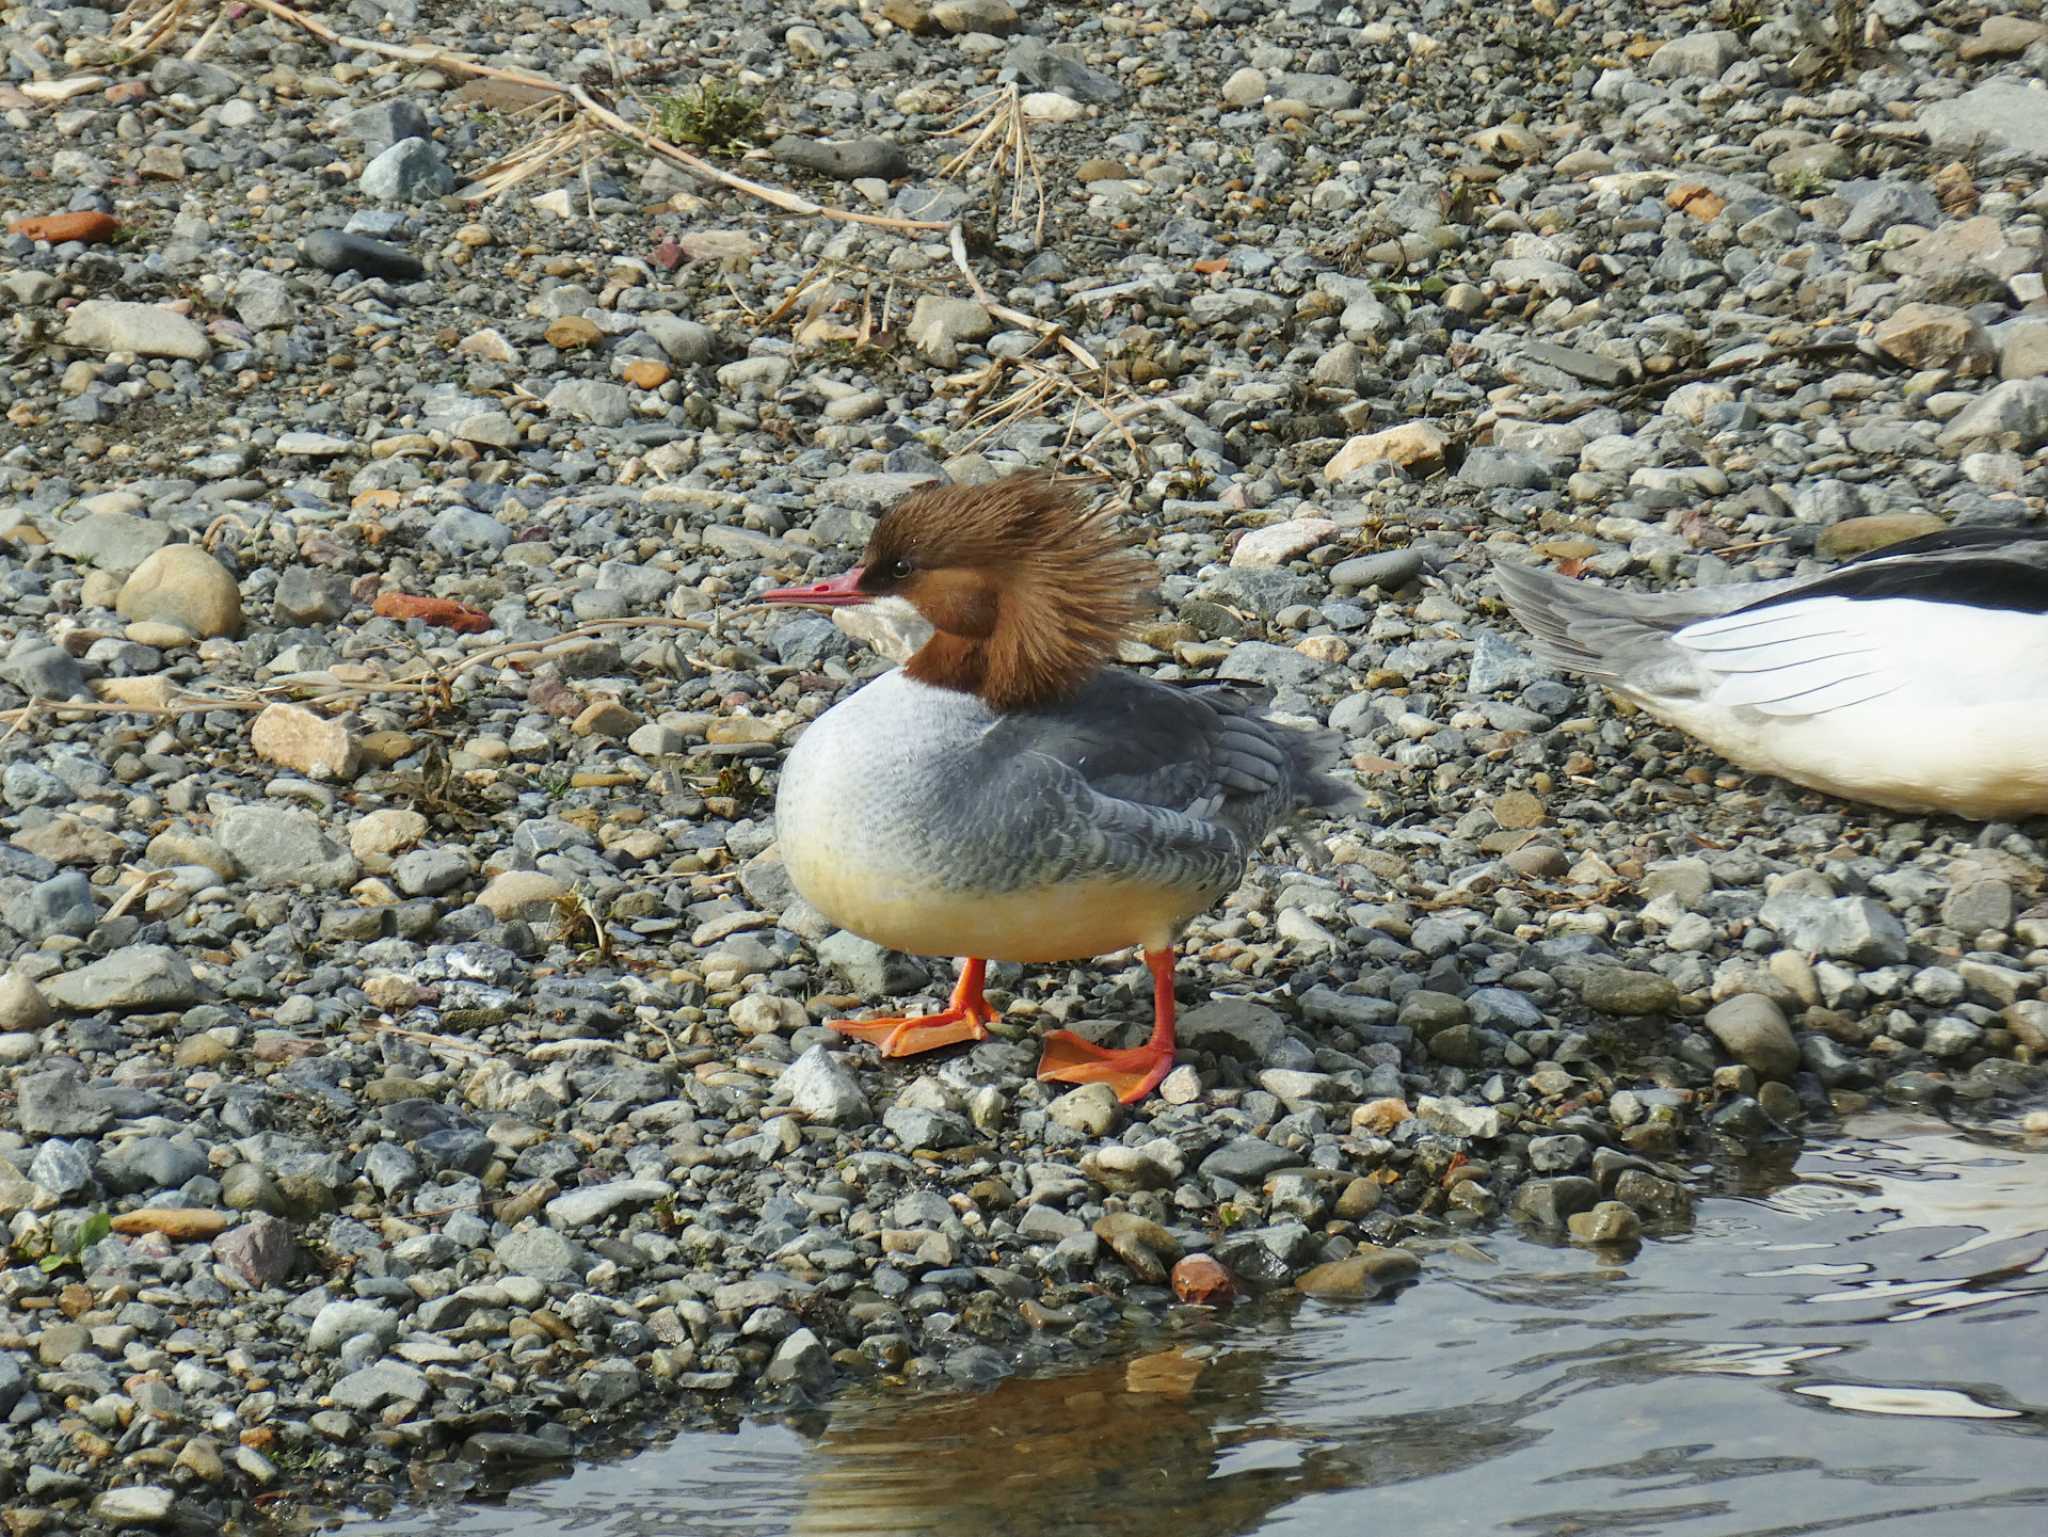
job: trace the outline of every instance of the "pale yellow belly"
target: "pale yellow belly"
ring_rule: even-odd
[[[795,888],[833,923],[892,949],[924,955],[970,956],[1021,963],[1041,963],[1085,958],[1137,945],[1155,950],[1170,947],[1179,924],[1209,904],[1208,894],[1107,879],[1035,890],[974,895],[934,889],[845,864],[784,854]]]

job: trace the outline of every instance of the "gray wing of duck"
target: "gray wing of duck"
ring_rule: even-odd
[[[1071,699],[1054,706],[1000,716],[982,738],[986,780],[975,788],[981,815],[1010,818],[1018,833],[1011,846],[1033,848],[1033,860],[1052,878],[1112,874],[1218,892],[1237,884],[1250,850],[1281,820],[1312,807],[1341,805],[1352,793],[1322,770],[1333,746],[1325,735],[1300,731],[1262,717],[1258,692],[1218,685],[1182,690],[1121,671],[1105,671]]]

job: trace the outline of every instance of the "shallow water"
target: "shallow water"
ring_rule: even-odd
[[[770,1424],[683,1435],[662,1447],[479,1503],[419,1509],[349,1527],[396,1537],[628,1537],[947,1533],[949,1537],[1220,1537],[1224,1534],[1501,1533],[1524,1537],[1775,1537],[1853,1531],[1861,1537],[2027,1537],[2048,1532],[2048,1146],[1888,1116],[1809,1147],[1771,1190],[1702,1200],[1694,1232],[1614,1262],[1500,1233],[1432,1256],[1420,1283],[1388,1303],[1268,1308],[1132,1360],[975,1394],[850,1396],[834,1403],[821,1436]]]

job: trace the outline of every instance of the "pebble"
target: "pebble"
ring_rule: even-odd
[[[353,778],[362,764],[358,745],[343,723],[327,719],[305,708],[280,702],[267,706],[257,717],[251,729],[250,746],[263,758],[312,779],[343,780]]]
[[[174,1495],[170,1489],[154,1485],[138,1484],[108,1490],[94,1498],[91,1507],[92,1517],[114,1528],[153,1527],[170,1520],[174,1505]]]
[[[1414,1279],[1420,1272],[1420,1260],[1407,1250],[1365,1245],[1349,1256],[1313,1267],[1296,1279],[1295,1288],[1305,1295],[1332,1300],[1352,1300],[1376,1295],[1388,1288]]]
[[[1766,1079],[1789,1080],[1801,1065],[1799,1046],[1781,1008],[1770,997],[1748,992],[1723,1001],[1707,1012],[1703,1023],[1731,1056]]]

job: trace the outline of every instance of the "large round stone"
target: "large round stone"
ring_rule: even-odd
[[[239,636],[243,624],[240,594],[234,577],[202,547],[190,544],[165,545],[143,560],[121,587],[116,610],[130,621],[159,621],[177,625],[200,638]]]

